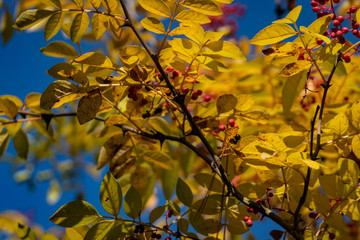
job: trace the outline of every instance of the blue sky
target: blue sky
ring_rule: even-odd
[[[42,92],[54,79],[47,75],[46,71],[57,63],[62,62],[63,59],[53,58],[43,55],[39,50],[47,44],[41,31],[32,33],[22,32],[16,32],[14,36],[6,46],[0,47],[0,62],[1,82],[0,95],[8,94],[17,96],[24,99],[27,94],[31,92]],[[76,193],[72,192],[65,193],[57,204],[49,207],[46,203],[46,190],[48,186],[48,182],[39,183],[36,187],[34,191],[30,191],[26,184],[16,184],[12,177],[11,168],[9,164],[0,163],[0,188],[2,193],[2,197],[0,201],[0,211],[11,209],[18,210],[29,213],[30,208],[34,210],[34,221],[42,225],[46,228],[54,226],[48,219],[60,206],[74,199]],[[276,18],[274,11],[275,6],[274,1],[266,0],[260,1],[244,0],[239,2],[247,5],[247,10],[244,17],[239,20],[239,31],[241,36],[246,36],[251,39],[258,31],[272,23]],[[100,201],[98,196],[101,180],[95,182],[88,176],[84,175],[82,176],[86,193],[86,200],[95,206],[96,208],[101,209]],[[281,229],[280,227],[276,227],[266,219],[267,223],[255,223],[253,230],[259,239],[270,238],[268,229]],[[307,26],[310,23],[317,17],[311,12],[310,1],[298,1],[306,3],[300,16],[300,24]],[[61,40],[62,36],[59,34],[52,40]],[[9,154],[15,154],[11,146],[10,148]],[[90,44],[86,47],[90,50],[94,47]],[[10,0],[5,0],[4,2],[10,2]]]

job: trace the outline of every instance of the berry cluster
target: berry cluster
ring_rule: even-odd
[[[241,138],[242,137],[238,134],[236,134],[234,138],[230,139],[230,143],[235,144],[239,143],[238,142]]]
[[[134,233],[136,234],[140,233],[138,234],[142,234],[143,233],[145,229],[144,225],[136,225],[135,228]]]
[[[128,96],[127,94],[128,98],[129,98],[135,101],[138,99],[138,93],[137,95],[138,90],[139,90],[143,87],[141,86],[136,86],[134,87],[130,87],[128,90]]]
[[[236,124],[234,119],[229,119],[228,121],[228,125],[231,127],[238,128],[238,125]],[[226,127],[225,125],[221,124],[220,124],[218,128],[220,131],[225,131]]]
[[[161,239],[161,234],[158,233],[158,234],[155,232],[153,232],[151,236],[151,239]]]
[[[333,27],[327,30],[323,35],[328,36],[333,40],[337,40],[340,44],[343,44],[351,46],[350,44],[346,43],[345,35],[351,32],[355,37],[360,38],[359,23],[354,18],[357,10],[356,6],[350,6],[347,12],[348,15],[344,16],[336,16],[334,9],[334,4],[338,4],[342,0],[331,0],[333,1],[325,0],[312,0],[310,4],[311,4],[313,12],[316,12],[318,18],[331,14],[332,14],[332,23]],[[354,53],[358,51],[358,48],[355,48],[355,52],[350,55],[344,53],[342,57],[345,62],[348,63],[351,61],[351,57]],[[350,21],[351,25],[351,29],[345,26],[345,20]],[[314,47],[316,47],[323,44],[323,42],[320,38],[316,41],[318,45]],[[303,53],[301,53],[298,60],[304,60]],[[331,3],[329,7],[326,6],[329,2]]]

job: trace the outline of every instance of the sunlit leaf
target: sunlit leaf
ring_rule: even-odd
[[[0,132],[0,159],[2,155],[3,155],[7,148],[10,140],[10,137],[8,132]]]
[[[9,99],[4,97],[0,97],[0,111],[8,117],[12,119],[15,119],[18,113],[18,109],[15,103]]]
[[[177,15],[175,19],[180,22],[186,22],[202,24],[210,23],[211,21],[206,15],[193,10],[183,10]]]
[[[152,1],[146,0],[139,0],[138,3],[146,10],[157,15],[165,17],[171,17],[171,11],[169,7],[161,0],[150,0]]]
[[[127,216],[133,219],[136,219],[139,215],[141,211],[142,207],[142,200],[140,195],[137,190],[133,187],[131,187],[125,196],[124,205],[123,203],[124,210]]]
[[[59,182],[55,179],[50,182],[50,185],[47,191],[46,200],[49,205],[53,205],[57,203],[60,200],[62,193],[61,187]]]
[[[53,14],[48,20],[45,26],[44,32],[45,38],[46,41],[50,40],[53,36],[55,36],[60,29],[62,25],[65,16],[65,12],[60,12]]]
[[[95,118],[99,110],[102,103],[102,97],[99,89],[97,89],[90,92],[85,96],[82,97],[79,102],[77,108],[77,117],[80,124],[83,124]]]
[[[37,240],[37,238],[34,231],[30,228],[27,226],[20,223],[18,223],[18,227],[16,231],[17,234],[20,239],[25,240]]]
[[[100,240],[105,239],[107,235],[114,225],[115,221],[113,220],[104,220],[102,221],[97,223],[90,227],[90,228],[87,232],[84,238],[84,240]]]
[[[122,201],[122,193],[121,188],[119,184],[111,173],[108,172],[105,176],[102,182],[100,190],[100,201],[104,209],[110,214],[116,217],[118,216],[121,207]]]
[[[62,41],[56,41],[49,43],[45,48],[41,48],[40,50],[43,54],[54,57],[67,58],[71,59],[74,58],[78,57],[79,55],[74,47],[73,47],[67,43]]]
[[[72,42],[74,42],[75,43],[80,42],[81,38],[86,31],[90,22],[89,18],[86,12],[81,12],[83,13],[78,13],[75,17],[72,23],[70,30],[70,35]]]
[[[282,99],[283,111],[285,116],[289,116],[290,111],[295,101],[303,88],[303,83],[306,77],[306,75],[307,71],[304,71],[287,78],[282,91]]]
[[[216,104],[218,113],[220,114],[223,113],[233,110],[236,106],[238,102],[238,100],[234,95],[230,94],[226,94],[221,96],[217,99],[217,100]]]
[[[299,16],[302,9],[302,6],[300,5],[291,10],[285,18],[274,21],[273,23],[286,23],[291,24],[296,22]]]
[[[265,28],[255,35],[254,38],[249,41],[249,43],[257,45],[266,45],[273,44],[290,37],[295,35],[296,33],[294,29],[288,25],[284,24],[274,24]]]
[[[222,14],[223,13],[221,9],[211,0],[185,0],[180,3],[180,4],[185,7],[190,8],[190,9],[203,14],[213,16],[218,16]]]
[[[146,17],[140,22],[143,27],[148,30],[155,33],[161,34],[165,34],[165,28],[161,21],[158,20],[158,19],[151,17]]]
[[[108,26],[108,18],[102,14],[97,13],[93,15],[92,20],[92,30],[95,37],[95,39],[100,39],[100,38],[105,32]]]
[[[302,60],[304,61],[299,61],[287,64],[280,72],[279,75],[285,77],[289,77],[301,72],[305,70],[309,70],[309,69],[312,64],[310,61]]]
[[[30,9],[32,10],[27,10],[21,13],[19,17],[16,20],[14,26],[15,29],[22,30],[27,29],[31,27],[37,23],[43,20],[48,17],[55,12],[53,11],[41,9]]]
[[[343,135],[346,133],[349,126],[349,122],[347,116],[343,113],[339,113],[332,119],[330,121],[328,124],[329,124],[329,126],[334,133],[338,135]]]
[[[231,43],[226,41],[216,41],[206,45],[207,49],[205,50],[203,54],[209,56],[218,56],[236,59],[243,60],[247,59],[246,58],[238,47]]]
[[[57,225],[64,227],[74,227],[83,226],[88,224],[96,220],[99,216],[95,208],[90,204],[84,201],[80,200],[76,200],[71,202],[64,205],[53,214],[50,218],[51,221]]]
[[[360,101],[357,101],[352,105],[351,110],[351,121],[352,125],[356,128],[354,129],[360,130]]]
[[[118,1],[116,0],[102,0],[103,5],[106,9],[108,12],[112,12],[116,10],[118,6]]]

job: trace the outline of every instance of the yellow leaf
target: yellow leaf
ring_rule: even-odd
[[[167,17],[171,18],[171,11],[169,7],[161,0],[139,0],[138,3],[146,10],[150,12],[160,16]]]
[[[290,111],[295,101],[298,97],[300,93],[303,88],[304,82],[306,77],[307,71],[303,71],[288,78],[285,83],[282,92],[282,99],[283,111],[285,116],[288,117],[290,113]]]
[[[39,107],[40,103],[40,100],[41,94],[37,93],[30,93],[26,96],[25,100],[25,104],[24,105],[28,108]]]
[[[127,118],[122,115],[112,115],[107,119],[106,120],[104,124],[107,126],[111,126],[114,125],[118,123],[124,123],[128,121]]]
[[[232,110],[235,108],[238,102],[238,100],[234,95],[230,94],[224,94],[217,99],[216,103],[218,114],[224,113]]]
[[[210,56],[218,56],[242,60],[246,60],[246,58],[238,47],[231,43],[226,41],[215,41],[217,42],[212,42],[206,45],[207,49],[204,51],[203,55]]]
[[[15,119],[17,115],[18,111],[18,109],[14,102],[6,98],[1,97],[0,100],[0,114],[4,113],[6,116],[12,119]]]
[[[2,37],[2,41],[4,45],[10,40],[14,32],[14,30],[13,25],[12,27],[13,22],[11,14],[9,10],[6,10],[1,20],[2,24],[2,28],[1,33]]]
[[[19,17],[16,20],[15,25],[14,23],[14,28],[21,30],[27,29],[31,27],[44,19],[54,13],[54,11],[47,10],[41,9],[30,9],[32,10],[27,10],[21,13]]]
[[[86,234],[89,229],[89,227],[85,225],[85,226],[78,227],[72,228],[66,228],[66,236],[67,236],[69,240],[83,240]]]
[[[87,95],[81,98],[78,104],[77,109],[77,117],[80,124],[83,124],[95,118],[99,110],[102,103],[102,97],[100,92],[99,89],[95,89],[87,94]]]
[[[89,0],[92,6],[96,9],[98,9],[99,8],[101,4],[101,0]]]
[[[84,85],[88,82],[88,78],[87,78],[86,74],[85,74],[74,66],[68,63],[58,63],[48,70],[47,73],[51,76],[57,79],[64,80],[71,80],[79,83]]]
[[[64,19],[65,13],[66,12],[59,12],[57,13],[52,15],[47,22],[44,29],[45,40],[47,41],[51,39],[52,37],[56,35],[56,34],[60,29]]]
[[[266,55],[269,56],[276,56],[280,57],[289,56],[298,56],[303,50],[303,48],[296,44],[294,43],[289,42],[285,43],[279,43],[275,44],[268,48],[261,51]]]
[[[118,1],[116,0],[102,0],[103,5],[106,9],[108,12],[112,12],[116,10],[118,6]]]
[[[183,10],[177,15],[175,19],[180,22],[186,22],[202,24],[210,23],[212,21],[204,14],[200,13],[193,10]]]
[[[199,51],[199,49],[198,45],[191,41],[186,39],[182,39],[176,38],[168,42],[172,49],[179,58],[188,62],[191,62],[193,58],[195,58]]]
[[[360,135],[356,135],[352,140],[352,148],[354,153],[359,160],[360,158]]]
[[[104,33],[106,30],[108,26],[108,19],[105,15],[97,13],[93,15],[92,20],[92,30],[95,37],[95,39],[99,39]]]
[[[179,35],[184,35],[195,42],[200,45],[203,45],[204,43],[204,31],[202,27],[198,24],[194,23],[180,23],[180,25],[179,27],[174,29],[170,32],[170,36]]]
[[[302,6],[300,5],[296,7],[291,10],[285,18],[274,21],[273,23],[286,23],[291,24],[296,22],[302,9]]]
[[[141,25],[146,29],[152,32],[160,34],[165,34],[165,29],[163,24],[162,23],[162,22],[155,18],[151,17],[147,17],[142,20],[141,21]]]
[[[283,68],[279,74],[280,76],[289,77],[301,72],[305,70],[309,70],[309,69],[312,64],[310,61],[302,60],[304,61],[299,61],[288,64]]]
[[[68,43],[61,41],[56,41],[48,44],[45,48],[41,48],[40,50],[43,54],[54,57],[67,58],[71,59],[79,56],[75,48],[68,44]]]
[[[356,128],[355,129],[359,131],[360,129],[360,101],[357,101],[352,105],[351,110],[351,121],[352,125]]]
[[[75,43],[80,42],[81,38],[86,31],[90,22],[89,18],[86,12],[81,12],[83,13],[78,13],[75,17],[71,25],[70,32],[71,41]]]
[[[335,134],[339,135],[343,135],[346,133],[349,126],[349,122],[347,116],[343,113],[339,113],[341,114],[337,114],[334,118],[330,120],[329,124],[329,128],[331,128],[331,129]]]
[[[339,198],[341,199],[343,197],[345,188],[344,184],[339,176],[334,174],[330,174],[328,175],[323,175],[319,177],[319,179],[321,187],[328,196],[328,197],[332,199]]]
[[[62,194],[62,192],[61,187],[59,182],[55,179],[50,182],[50,185],[47,191],[46,198],[46,200],[49,205],[53,205],[57,203],[59,201]]]
[[[113,68],[113,66],[112,62],[108,57],[103,54],[99,52],[88,52],[77,58],[73,60],[73,62],[78,63],[94,66],[102,67],[107,68]]]
[[[246,94],[241,95],[237,96],[238,101],[236,106],[236,110],[241,111],[245,111],[247,110],[254,105],[255,101],[253,96]]]
[[[214,16],[218,16],[223,14],[222,10],[211,0],[185,0],[179,3],[181,4],[181,5],[190,9],[206,15]]]
[[[40,0],[41,3],[47,6],[49,6],[60,9],[62,8],[60,0]]]
[[[296,35],[296,33],[294,29],[288,25],[284,24],[274,24],[265,28],[255,35],[254,38],[249,41],[249,43],[256,45],[267,45],[276,43],[281,41],[282,40],[290,37]]]
[[[301,26],[300,29],[300,31],[306,34],[312,35],[314,37],[322,39],[322,40],[328,44],[332,43],[331,42],[331,40],[327,37],[323,35],[318,33],[314,33],[309,30],[308,28]]]

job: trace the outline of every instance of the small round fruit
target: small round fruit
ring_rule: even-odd
[[[228,123],[232,128],[235,124],[235,120],[233,119],[229,119],[228,122]]]
[[[223,124],[219,125],[219,127],[218,127],[220,131],[224,131],[226,129],[225,125],[221,125]]]
[[[253,221],[249,219],[249,220],[246,221],[246,225],[249,227],[252,227],[253,225]]]

